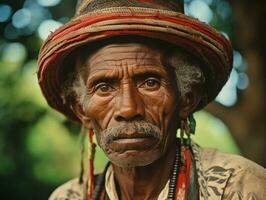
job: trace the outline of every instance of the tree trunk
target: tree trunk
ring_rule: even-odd
[[[239,99],[237,103],[234,107],[228,108],[222,106],[217,103],[212,103],[205,109],[223,120],[229,128],[237,142],[244,156],[266,167],[266,158],[265,154],[266,150],[266,136],[265,115],[266,109],[265,100],[266,102],[265,93],[266,89],[265,82],[266,73],[265,66],[266,62],[265,45],[266,28],[265,17],[265,7],[263,1],[254,3],[246,0],[236,0],[231,2],[233,12],[234,28],[235,36],[233,46],[241,52],[248,64],[247,73],[249,77],[249,85],[247,89],[239,93]]]

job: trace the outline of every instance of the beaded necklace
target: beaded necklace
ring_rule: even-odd
[[[167,199],[170,200],[175,200],[176,189],[176,185],[179,172],[180,166],[180,148],[176,148],[176,153],[175,160],[173,165],[173,169],[170,180],[169,187],[168,195]],[[177,146],[179,146],[178,144]]]

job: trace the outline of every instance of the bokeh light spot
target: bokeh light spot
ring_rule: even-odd
[[[55,6],[61,2],[61,0],[37,0],[38,3],[42,6],[46,7],[50,7]]]
[[[12,13],[12,9],[9,5],[1,4],[0,5],[0,22],[6,22],[8,20]]]
[[[191,2],[187,8],[186,12],[187,11],[189,13],[186,13],[194,17],[199,19],[201,21],[208,23],[212,20],[213,16],[213,13],[209,6],[204,1],[200,0],[195,0]]]
[[[242,64],[243,60],[241,54],[237,51],[234,50],[233,53],[233,67],[235,68],[239,68]]]
[[[2,60],[6,62],[10,62],[15,63],[23,62],[27,55],[27,53],[26,49],[24,45],[20,43],[9,43],[4,47],[2,55]]]
[[[31,13],[28,9],[24,8],[19,10],[13,15],[12,19],[12,23],[14,27],[19,28],[23,28],[30,24],[31,18]]]
[[[41,39],[45,40],[50,34],[50,33],[54,31],[61,26],[62,26],[62,23],[59,22],[54,20],[46,20],[44,21],[43,21],[40,25],[38,29],[38,34]]]
[[[233,56],[233,67],[237,69],[237,71],[243,72],[247,70],[247,65],[246,61],[240,53],[241,52],[239,52],[235,50],[234,49]]]
[[[36,31],[42,21],[52,18],[52,16],[49,10],[49,9],[46,8],[41,6],[36,2],[31,0],[26,0],[24,4],[24,8],[27,8],[31,13],[31,21],[26,28],[32,32]]]
[[[237,87],[238,89],[243,90],[247,89],[247,88],[249,84],[249,79],[247,75],[248,74],[241,72],[243,73],[239,73],[238,81],[237,83]]]
[[[234,68],[231,72],[230,77],[227,82],[224,86],[221,91],[218,95],[215,100],[216,101],[220,103],[225,106],[229,107],[235,105],[235,104],[237,101],[237,90],[236,86],[238,81],[238,74],[236,70]]]

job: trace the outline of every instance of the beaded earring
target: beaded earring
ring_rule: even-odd
[[[180,122],[180,134],[181,144],[184,145],[184,135],[188,136],[187,137],[187,144],[189,145],[191,144],[191,140],[190,136],[191,134],[195,134],[196,125],[196,121],[192,113],[188,118],[184,119],[183,118]]]

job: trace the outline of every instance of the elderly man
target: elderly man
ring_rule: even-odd
[[[67,24],[50,35],[40,51],[38,76],[41,89],[49,104],[72,120],[78,121],[89,130],[91,149],[89,171],[86,181],[81,178],[70,181],[57,189],[50,198],[51,200],[68,199],[108,199],[112,200],[125,199],[143,200],[154,199],[202,200],[209,199],[266,199],[266,172],[264,168],[239,156],[226,154],[210,149],[204,149],[190,141],[190,134],[195,130],[195,122],[193,118],[193,112],[202,108],[214,99],[226,81],[231,69],[232,61],[232,50],[229,41],[211,27],[183,14],[183,5],[182,1],[138,0],[80,0],[77,5],[76,16]],[[97,176],[93,176],[93,147],[92,140],[93,132],[95,132],[98,143],[110,161],[103,173]],[[180,129],[180,138],[176,137],[177,129]]]

